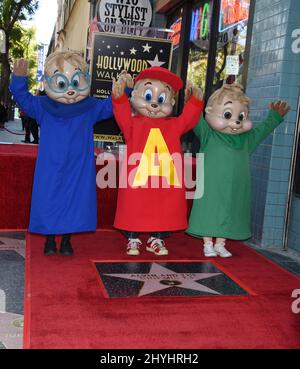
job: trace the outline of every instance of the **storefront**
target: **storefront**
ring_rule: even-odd
[[[156,12],[166,14],[166,27],[174,31],[172,37],[174,50],[173,57],[172,70],[181,76],[184,80],[189,79],[196,85],[201,87],[205,93],[206,99],[216,89],[221,87],[223,83],[232,83],[236,81],[246,86],[247,76],[247,64],[249,56],[249,48],[251,36],[251,27],[253,16],[254,1],[248,0],[197,0],[193,1],[156,1]],[[180,98],[179,111],[184,103]]]

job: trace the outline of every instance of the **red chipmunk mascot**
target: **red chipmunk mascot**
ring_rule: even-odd
[[[124,93],[125,85],[124,80],[114,81],[113,88],[113,108],[116,119],[124,134],[127,147],[127,162],[122,165],[121,178],[127,178],[126,186],[120,186],[118,196],[118,202],[114,225],[115,227],[124,231],[128,239],[127,254],[132,255],[139,255],[139,247],[141,243],[139,236],[139,232],[150,232],[150,237],[147,243],[147,250],[157,255],[167,255],[168,251],[163,240],[171,231],[187,229],[187,207],[185,195],[185,188],[182,176],[182,152],[180,139],[183,134],[193,128],[199,119],[203,109],[202,91],[188,83],[186,94],[189,98],[180,117],[171,117],[175,103],[174,95],[184,86],[182,80],[176,75],[164,68],[158,67],[152,67],[143,71],[136,77],[131,100],[131,104]]]

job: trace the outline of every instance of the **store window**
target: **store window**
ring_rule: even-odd
[[[205,84],[207,68],[208,59],[209,41],[209,30],[211,18],[212,5],[212,1],[207,2],[199,2],[194,5],[192,15],[192,19],[190,37],[189,57],[188,66],[187,78],[191,81],[197,86],[201,87],[204,92],[205,88]]]
[[[219,88],[225,83],[242,82],[244,67],[248,22],[249,16],[250,0],[222,0],[220,12],[218,21],[219,25],[218,29],[219,33],[217,45],[216,61],[216,65],[213,83],[213,90]],[[198,86],[205,90],[206,75],[208,62],[210,29],[211,21],[216,15],[212,14],[213,6],[213,0],[209,1],[196,1],[193,7],[190,37],[188,68],[187,78]]]

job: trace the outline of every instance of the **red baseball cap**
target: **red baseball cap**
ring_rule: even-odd
[[[135,83],[140,80],[145,79],[154,79],[165,82],[173,88],[174,92],[178,91],[183,87],[183,83],[182,79],[175,74],[171,72],[167,69],[162,67],[151,67],[146,69],[139,73],[135,79]]]

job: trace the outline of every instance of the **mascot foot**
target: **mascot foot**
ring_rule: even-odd
[[[57,250],[56,247],[55,236],[48,236],[45,243],[44,250],[44,255],[47,256],[53,255],[56,254]]]
[[[63,236],[60,247],[60,254],[63,256],[72,256],[74,253],[74,251],[70,242],[70,236]]]

